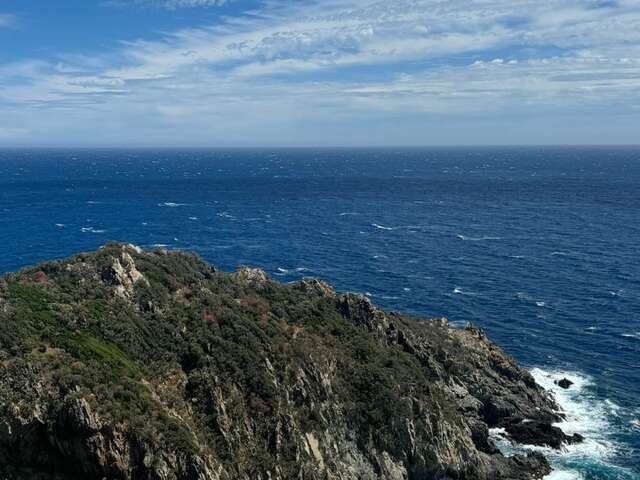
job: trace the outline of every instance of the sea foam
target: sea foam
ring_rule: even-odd
[[[536,382],[552,394],[566,419],[556,424],[568,435],[578,433],[585,438],[583,443],[565,446],[560,452],[549,448],[525,447],[531,449],[543,450],[555,469],[545,480],[569,480],[590,478],[588,472],[601,471],[605,478],[632,479],[632,474],[628,471],[612,464],[621,446],[612,438],[616,428],[615,419],[620,413],[621,407],[607,399],[601,399],[596,394],[592,377],[579,372],[547,371],[540,368],[530,370]],[[566,377],[574,383],[567,390],[554,383]]]

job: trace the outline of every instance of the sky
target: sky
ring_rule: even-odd
[[[0,0],[0,146],[163,146],[192,147],[564,144],[640,144],[640,0],[55,0]]]

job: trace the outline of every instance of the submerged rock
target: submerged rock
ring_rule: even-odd
[[[365,296],[337,293],[326,283],[311,279],[286,286],[273,281],[261,270],[245,268],[234,274],[220,272],[193,255],[165,251],[145,252],[136,247],[112,244],[100,250],[6,276],[0,283],[0,478],[53,480],[106,478],[167,480],[387,479],[538,480],[552,470],[541,453],[504,457],[490,439],[488,427],[502,427],[515,442],[558,447],[564,442],[579,441],[550,424],[558,420],[555,401],[477,327],[454,328],[444,319],[420,321],[379,309]]]

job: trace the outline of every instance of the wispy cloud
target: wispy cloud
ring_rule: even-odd
[[[102,3],[105,5],[118,6],[122,7],[127,6],[143,6],[165,8],[170,10],[174,10],[182,8],[195,8],[218,7],[231,2],[235,0],[107,0]]]
[[[538,118],[543,127],[552,118],[602,117],[612,129],[611,117],[640,115],[640,5],[635,1],[602,2],[598,0],[484,0],[476,2],[461,0],[331,0],[292,2],[269,0],[258,10],[212,25],[168,33],[161,41],[129,41],[108,55],[87,57],[65,56],[63,61],[27,61],[0,67],[0,109],[13,114],[19,128],[50,134],[72,128],[78,138],[99,128],[102,141],[159,141],[200,143],[258,143],[339,142],[371,138],[370,131],[381,129],[389,143],[425,141],[420,128],[468,125],[484,116],[487,124],[510,122],[513,117]],[[192,0],[167,0],[174,8],[211,2]],[[502,129],[496,129],[488,143],[495,143]]]
[[[15,15],[9,14],[0,14],[0,28],[9,28],[15,26],[17,19]]]

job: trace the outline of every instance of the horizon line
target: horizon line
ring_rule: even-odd
[[[567,148],[640,148],[640,143],[635,144],[619,143],[601,143],[577,144],[569,143],[565,144],[557,143],[527,143],[515,144],[461,144],[457,145],[447,144],[434,144],[414,145],[410,144],[386,145],[258,145],[254,146],[232,145],[190,145],[161,145],[157,146],[147,145],[33,145],[0,145],[0,151],[5,150],[122,150],[128,149],[133,150],[266,150],[270,149],[291,150],[316,149],[396,149],[463,148],[539,148],[544,147]]]

